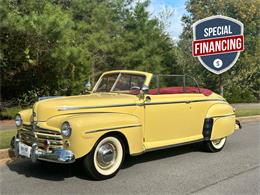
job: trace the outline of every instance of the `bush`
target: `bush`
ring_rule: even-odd
[[[24,108],[20,107],[13,107],[11,108],[3,108],[0,112],[0,120],[10,119],[14,119],[15,115]]]
[[[257,102],[257,99],[253,92],[249,89],[242,89],[239,87],[233,87],[231,88],[226,90],[226,92],[224,88],[224,96],[227,100],[228,102],[233,103],[249,103]]]

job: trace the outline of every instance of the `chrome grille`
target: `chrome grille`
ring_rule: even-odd
[[[42,149],[44,149],[44,143],[47,139],[50,143],[49,149],[51,150],[55,148],[62,148],[63,146],[63,138],[60,132],[53,130],[46,129],[42,129],[38,127],[34,130],[32,130],[32,125],[23,125],[23,128],[19,130],[19,135],[21,142],[26,144],[30,146],[32,146],[33,143],[37,143],[38,147]]]

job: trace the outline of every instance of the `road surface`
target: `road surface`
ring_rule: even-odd
[[[202,144],[194,144],[170,149],[147,153],[136,157],[130,157],[116,177],[105,181],[91,181],[80,168],[79,164],[68,166],[69,165],[32,163],[28,160],[22,160],[6,165],[0,166],[1,181],[0,182],[0,194],[52,194],[56,193],[77,194],[172,194],[246,194],[260,194],[260,129],[259,122],[243,124],[243,129],[238,131],[228,139],[225,147],[220,153],[210,153],[202,152]]]

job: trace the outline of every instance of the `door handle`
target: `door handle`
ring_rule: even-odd
[[[150,102],[151,101],[151,97],[150,96],[146,96],[145,98],[145,102]]]
[[[148,101],[148,104],[151,100],[151,97],[150,96],[146,96],[143,101],[142,103],[139,103],[136,105],[140,106],[144,106]]]

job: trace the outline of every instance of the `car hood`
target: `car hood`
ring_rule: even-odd
[[[112,107],[117,107],[130,105],[134,105],[137,103],[138,97],[133,95],[124,94],[108,93],[93,93],[95,94],[75,96],[60,97],[48,99],[43,100],[36,102],[33,108],[34,121],[39,121],[43,122],[54,116],[62,114],[68,114],[84,112],[96,112],[96,109],[103,109],[107,108],[108,109]],[[102,110],[103,113],[106,110]]]

